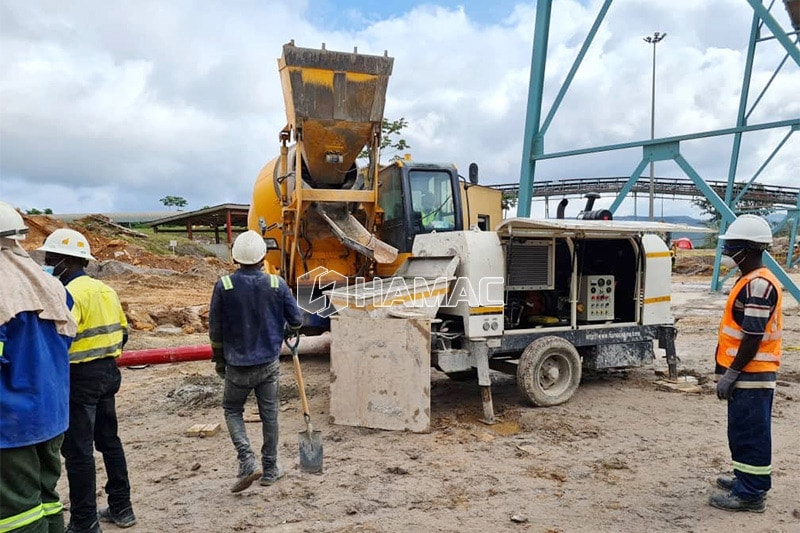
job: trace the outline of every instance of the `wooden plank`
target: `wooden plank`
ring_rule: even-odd
[[[690,393],[703,393],[703,388],[695,382],[696,383],[688,382],[673,382],[660,380],[654,383],[658,388],[662,390],[679,392]]]
[[[214,435],[219,432],[221,426],[220,423],[199,423],[191,426],[185,431],[186,436],[205,437]]]

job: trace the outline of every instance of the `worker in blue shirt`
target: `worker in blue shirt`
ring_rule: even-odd
[[[23,239],[28,230],[20,214],[9,204],[0,201],[0,324],[0,444],[0,532],[37,532],[60,533],[64,531],[63,510],[55,488],[61,472],[60,447],[68,422],[69,390],[69,365],[68,350],[77,328],[68,307],[68,294],[56,279],[43,271],[16,241]]]
[[[284,469],[278,462],[277,452],[279,435],[278,412],[279,359],[285,329],[298,330],[302,323],[302,314],[285,281],[278,276],[265,274],[262,269],[266,252],[264,240],[257,232],[250,230],[238,236],[232,248],[233,260],[241,266],[234,274],[222,277],[214,286],[209,313],[209,332],[216,372],[224,379],[223,407],[226,423],[237,454],[239,465],[237,480],[230,488],[231,492],[239,492],[247,488],[259,477],[261,485],[271,485],[284,475]],[[262,428],[263,440],[260,469],[248,438],[243,418],[244,404],[251,390],[255,391]]]

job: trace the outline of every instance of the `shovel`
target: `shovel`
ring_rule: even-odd
[[[304,418],[306,425],[306,431],[299,432],[299,457],[301,470],[308,473],[322,473],[323,469],[323,448],[321,432],[313,429],[309,412],[308,402],[306,397],[303,379],[298,354],[299,332],[285,341],[292,354],[294,370],[298,386],[298,389],[302,404]]]

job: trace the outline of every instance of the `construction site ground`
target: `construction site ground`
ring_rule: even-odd
[[[717,475],[731,471],[726,438],[726,403],[717,399],[711,382],[717,326],[726,295],[710,292],[709,262],[679,253],[672,298],[678,331],[679,373],[698,379],[694,392],[678,392],[660,383],[666,371],[662,350],[653,366],[623,372],[585,374],[577,392],[564,406],[533,408],[520,397],[513,377],[493,372],[493,400],[500,423],[483,425],[479,390],[475,383],[453,381],[433,369],[431,380],[431,430],[422,434],[333,425],[328,422],[329,358],[321,355],[303,356],[302,363],[314,426],[323,433],[325,470],[321,475],[302,473],[298,464],[298,433],[306,428],[289,357],[281,362],[280,456],[288,474],[269,488],[256,484],[238,495],[228,492],[237,471],[236,456],[225,427],[221,404],[222,383],[208,361],[123,368],[123,384],[117,399],[121,435],[126,448],[138,531],[217,532],[240,531],[510,531],[565,532],[718,531],[800,532],[800,453],[800,306],[785,292],[784,355],[773,411],[773,484],[765,514],[730,513],[707,506]],[[133,327],[126,350],[206,344],[207,307],[214,281],[233,266],[201,255],[164,256],[148,252],[108,225],[97,227],[73,226],[88,233],[99,263],[91,270],[117,290]],[[35,248],[58,221],[36,216],[25,248]],[[257,411],[251,396],[244,414],[255,450],[262,444]],[[207,437],[187,436],[185,431],[196,424],[218,424],[221,430]],[[98,454],[98,502],[105,505],[103,464]],[[58,485],[66,507],[70,503],[64,475]]]

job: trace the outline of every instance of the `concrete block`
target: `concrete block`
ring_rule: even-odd
[[[413,318],[356,318],[339,316],[331,319],[331,367],[330,410],[331,422],[336,424],[394,430],[407,430],[415,432],[428,432],[430,425],[430,320]]]

